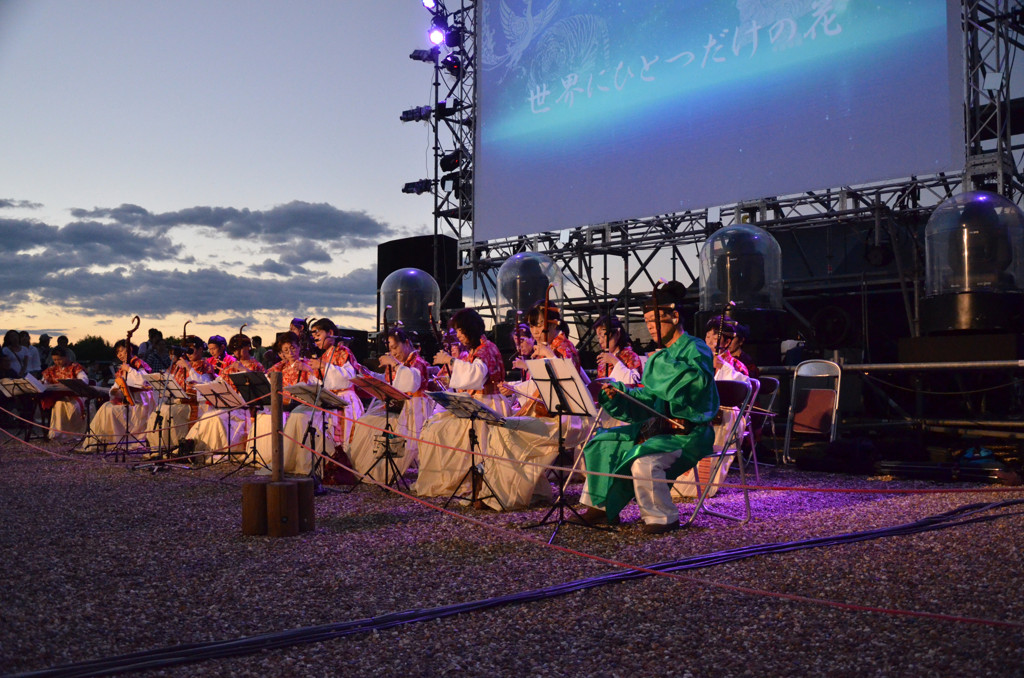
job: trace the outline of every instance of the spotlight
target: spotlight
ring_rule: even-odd
[[[454,98],[449,101],[442,101],[438,103],[436,111],[436,117],[439,119],[446,119],[451,117],[462,111],[465,108],[462,103],[458,98]]]
[[[448,31],[447,18],[441,14],[436,14],[431,22],[431,28],[428,34],[430,42],[434,45],[439,45],[446,41],[446,34]]]
[[[427,9],[433,11],[437,8],[438,3],[434,0],[422,0],[423,6]]]
[[[410,59],[417,61],[436,63],[439,53],[439,46],[431,49],[418,49],[413,51],[410,55]]]
[[[403,111],[400,116],[400,120],[403,122],[416,121],[425,121],[430,119],[432,108],[429,106],[422,106],[420,107],[416,107]]]
[[[457,149],[441,157],[439,163],[440,169],[445,172],[452,172],[458,167],[462,159],[462,153],[461,149]]]
[[[450,48],[457,48],[461,46],[463,33],[460,27],[456,26],[449,29],[444,38],[445,45]]]
[[[442,67],[449,73],[457,78],[461,78],[462,72],[462,65],[461,60],[458,55],[454,53],[449,53],[441,62]]]
[[[414,194],[418,195],[430,191],[432,187],[432,182],[428,179],[422,179],[417,181],[407,183],[402,187],[402,192],[408,194]]]

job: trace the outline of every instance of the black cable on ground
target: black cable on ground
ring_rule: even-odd
[[[267,650],[324,641],[354,634],[376,631],[410,623],[429,621],[454,615],[508,605],[540,601],[603,585],[650,576],[649,572],[629,570],[560,584],[536,590],[435,608],[406,610],[375,617],[270,633],[230,640],[188,644],[139,652],[60,666],[22,674],[18,676],[96,676],[163,668],[213,659],[241,656]],[[791,542],[761,544],[655,564],[646,568],[660,572],[673,572],[704,568],[757,556],[853,543],[881,538],[910,535],[993,520],[1021,514],[1017,512],[989,515],[978,515],[984,512],[1024,504],[1024,498],[1000,502],[971,504],[940,514],[898,526]]]

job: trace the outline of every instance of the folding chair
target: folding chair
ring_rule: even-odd
[[[741,450],[743,424],[749,415],[758,384],[757,380],[751,378],[750,383],[724,380],[715,382],[719,394],[720,406],[725,407],[734,407],[738,409],[738,415],[734,420],[725,437],[720,449],[713,454],[707,482],[702,483],[697,467],[694,468],[694,478],[697,485],[697,496],[693,512],[683,525],[690,525],[700,512],[710,515],[743,523],[749,522],[751,515],[750,501],[746,480],[745,462]],[[734,457],[740,473],[740,482],[744,498],[745,508],[743,516],[735,516],[711,510],[706,504],[708,498],[717,479],[720,468],[726,457]]]
[[[778,463],[779,456],[774,424],[774,405],[778,394],[779,380],[769,376],[763,376],[759,381],[759,388],[754,398],[754,403],[751,409],[749,425],[744,435],[743,448],[747,455],[748,462],[752,460],[754,465],[756,483],[760,482],[757,462],[756,449],[764,428],[770,424],[773,438],[773,448]]]
[[[827,437],[828,442],[834,441],[836,436],[841,370],[838,364],[825,360],[808,360],[797,365],[792,384],[792,394],[787,422],[787,427],[783,453],[783,462],[793,462],[789,453],[794,434],[808,434]]]

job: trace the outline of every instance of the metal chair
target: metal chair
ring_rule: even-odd
[[[841,369],[838,364],[825,360],[808,360],[797,365],[793,380],[783,455],[783,462],[793,462],[789,452],[794,434],[807,434],[826,437],[829,443],[835,440],[838,420],[838,410],[841,376]]]
[[[743,423],[748,416],[759,385],[757,379],[750,379],[749,383],[738,381],[716,381],[721,407],[737,407],[738,414],[724,439],[721,450],[712,455],[713,459],[706,483],[702,484],[696,466],[694,470],[694,477],[697,484],[697,498],[691,515],[683,525],[688,525],[694,521],[698,513],[702,513],[742,523],[749,522],[751,515],[751,510],[746,478],[745,461],[741,452]],[[740,481],[744,497],[745,509],[742,516],[735,516],[712,510],[706,504],[723,461],[730,456],[735,458],[740,474]]]
[[[757,461],[756,448],[765,427],[770,425],[773,441],[773,448],[778,463],[779,455],[774,423],[775,415],[774,408],[779,388],[779,380],[769,376],[762,376],[759,380],[760,386],[754,398],[754,404],[751,410],[749,425],[744,435],[743,448],[748,455],[748,462],[752,460],[754,465],[756,482],[760,483]]]

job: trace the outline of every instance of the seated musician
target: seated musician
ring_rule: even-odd
[[[451,353],[440,351],[434,356],[434,363],[451,369],[450,388],[457,392],[468,394],[501,415],[509,415],[510,408],[498,391],[498,384],[504,381],[505,373],[503,362],[498,347],[484,336],[484,321],[474,309],[466,308],[458,310],[452,317],[450,323],[455,330],[459,343],[453,346]],[[456,491],[470,466],[470,419],[458,418],[445,409],[429,418],[422,429],[419,450],[419,473],[412,490],[422,496],[439,496]],[[486,424],[476,421],[473,426],[478,450],[486,452],[487,438]]]
[[[207,345],[207,350],[210,356],[206,359],[214,375],[219,375],[226,366],[234,362],[236,359],[227,349],[227,343],[224,337],[219,335],[214,335],[209,338]]]
[[[101,406],[94,417],[91,426],[91,432],[79,446],[78,450],[91,451],[121,442],[129,446],[141,445],[139,437],[146,429],[147,422],[157,403],[157,396],[147,385],[141,374],[150,372],[150,367],[135,354],[135,346],[123,339],[114,344],[117,359],[122,362],[115,370],[115,386],[111,388],[111,400]]]
[[[705,341],[711,349],[714,357],[715,381],[735,381],[749,383],[747,367],[731,353],[730,348],[738,331],[739,324],[734,320],[720,316],[715,316],[706,323]],[[702,486],[706,485],[711,469],[711,459],[704,458],[696,465],[696,475],[692,469],[680,475],[677,482],[672,487],[672,495],[678,499],[697,497],[697,481],[698,475]],[[722,406],[712,423],[715,436],[714,449],[717,453],[722,450],[739,414],[739,408]],[[716,480],[708,496],[713,496],[728,472],[733,458],[729,455],[719,467]],[[740,425],[740,436],[746,427],[745,422]]]
[[[283,454],[283,472],[292,474],[309,475],[313,467],[312,453],[301,446],[304,445],[330,456],[334,453],[333,416],[325,418],[322,412],[312,410],[286,393],[282,397],[283,408],[287,411],[284,417],[282,450]],[[299,384],[316,384],[321,382],[316,376],[318,369],[301,357],[299,338],[292,332],[279,333],[274,349],[283,359],[269,369],[268,373],[280,372],[282,376],[282,389]],[[271,464],[271,439],[266,434],[271,431],[269,408],[265,408],[257,417],[256,425],[257,447],[258,454],[264,464]],[[329,376],[327,386],[337,377],[332,375],[336,368],[332,365],[326,369]],[[312,441],[306,437],[307,429],[313,432]]]
[[[618,381],[629,387],[640,383],[643,367],[642,358],[633,350],[631,340],[627,331],[618,318],[614,316],[603,316],[594,324],[595,332],[601,352],[597,357],[597,379],[605,381]],[[599,419],[599,427],[607,428],[625,423],[612,418],[607,412],[602,410]]]
[[[164,372],[165,378],[174,381],[186,395],[185,399],[175,398],[169,393],[157,393],[162,401],[147,423],[147,440],[152,451],[152,456],[157,457],[164,451],[179,447],[180,454],[190,454],[193,448],[191,444],[182,445],[190,428],[200,415],[200,407],[196,396],[195,384],[210,382],[214,377],[212,369],[203,357],[204,343],[198,336],[190,335],[184,338],[184,347],[173,346],[168,348],[168,355],[171,365]],[[204,401],[202,411],[207,410]]]
[[[707,321],[706,328],[705,343],[711,348],[714,356],[715,380],[732,380],[749,382],[747,367],[731,353],[730,348],[736,336],[737,324],[734,320],[717,316]]]
[[[750,328],[744,324],[737,322],[735,324],[735,336],[729,346],[730,354],[740,362],[747,368],[747,374],[752,378],[759,379],[760,371],[753,356],[741,349],[750,335]]]
[[[63,400],[56,400],[52,405],[48,438],[53,439],[82,435],[86,429],[85,412],[85,403],[81,397],[69,397]],[[77,379],[88,384],[88,378],[84,369],[80,364],[67,361],[67,350],[57,347],[51,350],[50,355],[53,365],[42,372],[42,382],[49,384],[58,384],[65,379]],[[45,397],[40,405],[44,410],[48,409]]]
[[[617,524],[622,509],[635,497],[644,523],[643,533],[660,534],[679,527],[678,509],[673,501],[667,479],[672,480],[711,453],[714,434],[709,424],[718,410],[718,395],[714,385],[713,357],[705,342],[684,333],[681,314],[686,287],[674,280],[662,288],[644,305],[646,326],[660,347],[647,361],[640,387],[629,387],[617,382],[604,385],[599,402],[612,416],[630,424],[601,431],[586,446],[584,451],[588,474],[580,500],[586,509],[582,516],[583,522]],[[633,475],[632,480],[593,475],[594,472]],[[647,407],[664,414],[655,417]]]
[[[543,466],[555,464],[571,467],[575,449],[581,442],[589,421],[577,415],[558,417],[545,406],[533,381],[528,379],[516,385],[516,394],[522,406],[506,427],[491,427],[488,433],[488,453],[500,459],[484,458],[485,474],[496,496],[484,500],[485,505],[496,510],[522,508],[539,501],[550,501],[553,489]],[[560,310],[546,302],[539,302],[530,309],[526,316],[534,346],[530,359],[563,358],[569,360],[580,375],[582,383],[587,383],[575,347],[562,330]],[[560,433],[563,438],[564,459],[558,460]],[[553,480],[559,482],[565,479],[557,476]],[[502,393],[510,392],[503,384]]]
[[[393,458],[399,473],[404,474],[418,455],[418,442],[408,438],[418,438],[425,422],[434,412],[436,403],[424,394],[429,380],[429,365],[414,348],[409,335],[401,327],[391,327],[387,333],[388,353],[380,357],[380,365],[385,371],[381,374],[367,372],[410,397],[396,406],[376,399],[356,423],[349,451],[353,466],[359,473],[368,474],[382,483],[387,475],[386,461],[379,461],[382,451],[378,442],[386,426],[390,426],[396,437],[391,444],[392,453],[402,451]]]
[[[216,453],[209,461],[214,461],[219,454],[244,451],[250,424],[250,415],[247,409],[220,410],[216,411],[209,409],[195,424],[188,433],[187,439],[194,442],[192,447],[196,452],[209,451]],[[251,371],[264,373],[263,366],[251,357],[251,342],[247,336],[241,333],[233,336],[227,346],[227,355],[234,359],[230,362],[221,359],[221,371],[216,375],[216,379],[225,382],[235,391],[234,383],[226,376],[236,372]]]

